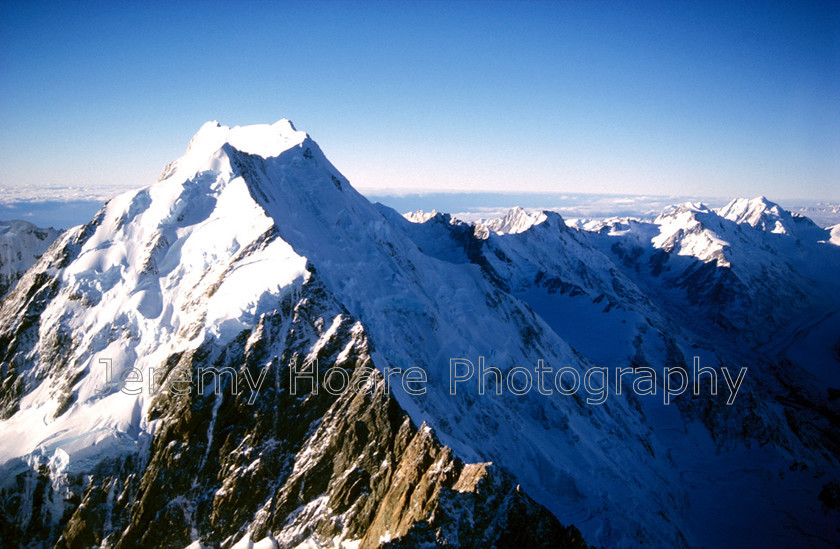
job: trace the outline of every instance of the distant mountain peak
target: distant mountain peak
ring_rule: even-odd
[[[547,219],[546,213],[541,211],[534,213],[530,213],[526,210],[517,206],[508,211],[503,217],[491,220],[484,224],[489,230],[500,234],[515,234],[523,232],[535,225],[542,223]]]
[[[435,209],[433,209],[429,212],[425,212],[421,209],[415,210],[417,211],[407,212],[404,216],[405,218],[413,223],[423,223],[439,215],[439,212]]]
[[[40,228],[26,221],[17,220],[0,221],[0,301],[12,289],[17,281],[40,257],[58,236],[61,232],[53,228]]]
[[[747,224],[755,228],[771,233],[792,235],[799,238],[814,239],[821,239],[823,231],[808,219],[801,215],[792,213],[763,196],[750,199],[744,198],[735,199],[717,211],[718,215],[723,218],[739,224]]]
[[[687,201],[680,204],[674,204],[664,211],[659,217],[672,217],[681,214],[709,213],[711,210],[704,202],[698,202]]]
[[[771,215],[779,220],[784,213],[790,214],[778,206],[780,205],[770,201],[765,196],[760,196],[751,199],[743,198],[734,199],[718,211],[720,216],[738,223],[748,223],[752,226],[756,226],[761,222],[761,218],[766,215]]]

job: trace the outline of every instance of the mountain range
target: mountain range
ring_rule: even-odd
[[[88,223],[57,234],[19,226],[19,258],[0,307],[0,499],[0,538],[6,547],[260,546],[281,547],[457,546],[636,547],[835,546],[840,534],[840,234],[762,198],[738,199],[717,210],[695,202],[675,205],[654,219],[616,218],[568,223],[557,213],[514,209],[498,220],[467,222],[439,212],[402,214],[359,195],[310,137],[283,119],[275,124],[228,128],[212,121],[199,129],[182,158],[166,166],[157,183],[115,197]]]

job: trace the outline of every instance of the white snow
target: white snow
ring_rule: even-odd
[[[246,533],[238,542],[231,546],[231,549],[277,549],[279,546],[276,540],[272,537],[268,536],[256,542],[252,541],[250,534]]]
[[[545,221],[546,217],[545,213],[539,209],[532,214],[520,207],[516,207],[509,210],[503,217],[490,220],[483,223],[487,229],[498,234],[516,234],[521,233],[527,230],[531,227]]]
[[[678,247],[677,254],[695,257],[705,262],[715,260],[723,267],[729,264],[724,252],[729,247],[729,243],[712,230],[706,230],[700,219],[712,215],[711,210],[702,204],[686,203],[657,217],[654,223],[659,225],[660,233],[651,240],[654,247],[663,248],[669,251],[674,247]]]
[[[302,143],[307,137],[305,132],[297,131],[289,120],[283,119],[273,124],[261,124],[242,127],[236,126],[232,128],[221,125],[216,121],[208,122],[204,124],[190,142],[186,154],[179,160],[169,165],[161,176],[161,180],[176,176],[181,177],[190,175],[200,170],[208,158],[215,153],[226,143],[243,152],[268,158],[276,156],[289,149]]]
[[[439,212],[434,209],[430,212],[425,212],[421,209],[414,212],[408,212],[403,215],[408,220],[414,223],[423,223],[436,216]]]
[[[840,224],[838,224],[827,228],[830,232],[830,237],[829,242],[835,245],[840,246]]]

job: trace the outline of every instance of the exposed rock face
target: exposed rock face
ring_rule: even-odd
[[[453,457],[449,448],[435,448],[435,442],[424,429],[413,439],[389,492],[361,546],[373,546],[386,539],[385,547],[411,547],[439,545],[451,545],[459,547],[555,547],[559,548],[588,547],[577,528],[564,528],[553,515],[546,513],[514,483],[511,477],[492,465],[483,463],[465,465]]]
[[[209,343],[187,353],[171,355],[163,366],[159,382],[163,388],[174,371],[186,368],[195,376],[201,367],[232,368],[242,386],[246,367],[256,380],[264,367],[267,379],[251,405],[247,388],[232,395],[232,375],[221,376],[220,393],[178,395],[161,388],[148,412],[158,426],[152,438],[134,452],[102,461],[86,475],[64,475],[59,483],[49,475],[49,464],[18,474],[15,489],[2,491],[4,500],[32,504],[6,508],[0,531],[5,546],[110,547],[184,547],[197,539],[209,546],[227,547],[246,536],[254,540],[270,538],[283,548],[307,544],[328,547],[359,539],[361,546],[413,547],[425,542],[464,547],[508,547],[521,543],[537,547],[587,547],[576,529],[563,527],[553,515],[525,495],[509,475],[491,463],[464,464],[424,426],[418,429],[394,400],[381,374],[373,367],[370,345],[363,327],[348,316],[313,276],[299,295],[279,303],[275,314],[264,316],[255,328],[245,331],[221,349]],[[311,380],[300,378],[296,396],[290,393],[290,364],[314,364],[317,360],[320,386],[313,392]],[[327,388],[340,389],[344,374],[349,381],[346,391],[334,396]],[[35,494],[30,500],[21,496],[30,490]]]

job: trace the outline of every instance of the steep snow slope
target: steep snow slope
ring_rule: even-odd
[[[437,539],[465,548],[512,544],[510,537],[519,531],[517,542],[536,547],[587,547],[576,528],[566,528],[521,491],[510,476],[491,464],[465,464],[440,444],[427,426],[415,427],[389,394],[384,378],[373,368],[365,329],[346,314],[313,274],[295,296],[287,295],[253,327],[225,344],[209,338],[196,348],[166,357],[164,384],[181,371],[194,371],[212,366],[234,371],[240,383],[256,373],[269,378],[253,401],[251,393],[235,393],[232,378],[226,378],[219,394],[155,392],[147,415],[158,428],[142,440],[140,451],[120,454],[103,451],[79,473],[79,452],[37,452],[24,462],[36,471],[16,475],[18,493],[13,485],[2,488],[3,501],[18,500],[0,519],[1,539],[24,546],[70,546],[249,546],[252,539],[271,546],[292,547],[375,546],[383,538],[416,546]],[[326,390],[293,393],[287,383],[290,362],[332,364],[360,390],[335,395]],[[328,376],[322,371],[317,382],[327,384]]]

